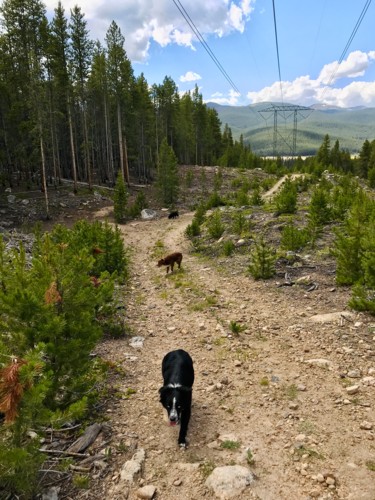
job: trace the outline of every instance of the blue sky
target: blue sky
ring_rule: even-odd
[[[91,38],[104,41],[105,34],[112,20],[116,21],[125,37],[125,48],[136,75],[143,72],[149,84],[160,84],[166,75],[173,79],[181,92],[193,89],[196,83],[205,101],[214,101],[221,104],[246,105],[258,102],[279,101],[307,106],[321,104],[348,107],[360,106],[375,107],[375,36],[374,32],[375,2],[371,2],[341,64],[338,63],[366,4],[366,0],[274,0],[278,40],[281,82],[280,86],[272,0],[179,0],[237,89],[225,78],[196,37],[172,0],[61,0],[68,18],[73,4],[78,4],[85,14]],[[57,5],[57,1],[47,0],[46,5],[50,15]]]

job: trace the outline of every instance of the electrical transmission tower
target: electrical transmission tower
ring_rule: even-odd
[[[284,104],[278,105],[272,104],[268,107],[258,111],[264,120],[268,121],[262,113],[266,114],[273,113],[274,122],[273,133],[273,156],[278,156],[278,139],[280,138],[288,148],[292,156],[296,156],[297,132],[297,127],[298,117],[305,119],[310,115],[313,110],[312,108],[296,105]],[[278,123],[278,118],[281,114],[285,124],[293,122],[292,133],[291,135],[292,139],[290,144],[290,133],[287,137],[279,132]]]

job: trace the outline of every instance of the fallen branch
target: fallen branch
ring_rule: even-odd
[[[96,439],[98,435],[102,429],[102,424],[94,423],[86,429],[85,433],[72,444],[67,451],[80,453],[91,445]]]
[[[39,449],[40,452],[49,454],[62,455],[76,457],[86,458],[90,456],[89,454],[79,453],[68,451],[59,450]]]

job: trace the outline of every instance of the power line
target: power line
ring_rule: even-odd
[[[276,46],[277,58],[278,66],[278,70],[280,86],[281,97],[282,103],[283,101],[283,93],[282,86],[281,73],[280,64],[279,49],[278,42],[277,29],[276,14],[275,5],[275,1],[273,0],[273,10],[274,26],[275,36]]]
[[[226,79],[232,87],[237,93],[241,94],[241,93],[219,61],[201,34],[191,18],[179,0],[172,0],[196,36],[215,64]]]
[[[366,0],[365,4],[353,30],[344,49],[336,66],[336,67],[332,73],[328,82],[326,88],[329,87],[337,72],[339,68],[339,67],[344,59],[347,52],[359,28],[368,9],[370,5],[372,0]],[[323,95],[324,97],[324,93],[323,91]]]

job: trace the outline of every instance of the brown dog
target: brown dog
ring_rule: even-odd
[[[157,266],[160,267],[163,265],[167,266],[167,275],[169,271],[169,267],[171,267],[171,272],[173,272],[174,264],[176,263],[178,264],[178,268],[180,269],[182,258],[182,253],[178,252],[175,252],[159,260]]]

